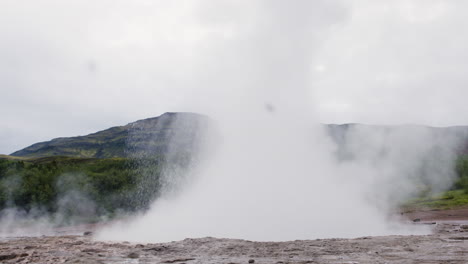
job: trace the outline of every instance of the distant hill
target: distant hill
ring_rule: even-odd
[[[167,180],[160,175],[163,170],[170,169],[174,176],[183,173],[197,156],[194,151],[204,130],[210,123],[210,119],[203,115],[191,113],[166,113],[160,116],[137,121],[123,126],[114,127],[85,136],[54,139],[50,141],[37,143],[8,155],[0,155],[0,215],[3,208],[16,207],[29,212],[37,206],[47,212],[64,212],[64,220],[78,217],[87,223],[99,216],[111,217],[116,210],[125,211],[146,210],[154,199],[160,195],[162,186],[169,186]],[[75,205],[76,199],[90,205],[91,211]]]
[[[108,129],[84,136],[61,138],[57,138],[50,141],[37,143],[13,153],[10,156],[19,157],[36,158],[54,156],[67,156],[85,158],[109,158],[148,155],[163,155],[170,151],[190,151],[201,128],[208,121],[207,117],[199,114],[191,113],[166,113],[160,116],[137,121],[123,126],[112,127]],[[169,144],[176,139],[178,144]]]
[[[440,142],[444,142],[444,139],[449,139],[456,140],[457,144],[456,150],[459,155],[468,155],[468,126],[435,127],[431,127],[418,125],[399,125],[395,126],[375,125],[370,125],[350,123],[351,124],[332,124],[326,125],[326,131],[337,145],[341,151],[347,151],[342,148],[345,148],[350,137],[354,136],[355,141],[357,135],[362,138],[356,139],[360,142],[363,143],[369,139],[363,138],[365,135],[374,137],[377,135],[382,136],[384,141],[389,139],[386,135],[397,133],[400,133],[404,135],[408,135],[412,131],[420,129],[424,129],[428,131],[434,140],[438,139]],[[352,134],[357,132],[358,134]]]
[[[15,157],[30,158],[36,158],[54,156],[65,156],[83,158],[116,158],[137,157],[164,155],[170,152],[185,153],[190,154],[198,142],[197,139],[203,131],[204,127],[210,122],[208,116],[192,113],[166,113],[160,116],[141,120],[122,126],[113,127],[108,129],[84,136],[61,138],[57,138],[50,141],[37,143],[11,154],[10,159]],[[422,126],[411,125],[403,126],[383,126],[356,124],[344,124],[340,125],[331,124],[325,125],[327,132],[340,148],[344,145],[349,136],[351,131],[358,129],[366,129],[383,133],[403,128],[421,128]],[[459,150],[460,154],[468,155],[468,126],[463,126],[438,128],[428,127],[433,132],[440,136],[455,135],[463,139]]]
[[[0,155],[0,210],[13,206],[28,211],[38,206],[48,212],[60,212],[64,210],[70,219],[77,216],[83,217],[85,222],[94,220],[96,216],[110,217],[117,211],[129,211],[146,210],[161,194],[163,189],[174,184],[173,178],[168,181],[162,172],[166,169],[170,169],[172,177],[184,177],[184,173],[196,159],[194,152],[206,127],[212,122],[207,116],[191,113],[166,113],[160,116],[137,121],[123,126],[114,127],[85,136],[54,139],[50,141],[38,143],[8,155]],[[379,149],[371,151],[372,157],[378,158],[385,155],[386,143],[391,144],[394,132],[400,137],[418,140],[419,133],[410,135],[412,129],[427,131],[435,142],[421,141],[425,144],[433,143],[437,146],[445,144],[453,138],[457,138],[455,146],[460,155],[455,168],[458,176],[453,189],[460,192],[468,193],[468,127],[429,128],[420,126],[377,126],[357,124],[344,124],[342,125],[324,125],[325,130],[336,144],[335,154],[340,161],[346,162],[356,158],[356,147],[361,152],[376,137]],[[467,204],[466,195],[457,195],[458,199],[432,198],[416,202],[437,208],[437,204],[462,205]],[[96,205],[92,212],[75,205],[77,199],[91,202]],[[436,152],[440,152],[440,148],[433,148]],[[77,193],[83,196],[69,196]]]
[[[12,156],[0,154],[0,159],[15,160],[26,160],[27,158],[22,157]]]

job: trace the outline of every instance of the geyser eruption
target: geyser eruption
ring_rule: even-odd
[[[416,184],[410,184],[405,192],[397,197],[376,194],[389,194],[393,189],[388,186],[394,180],[402,180],[406,172],[415,172],[412,168],[420,165],[420,160],[434,143],[428,133],[416,131],[410,142],[396,140],[387,148],[389,152],[402,150],[398,144],[404,143],[410,150],[412,144],[428,146],[423,148],[415,148],[412,154],[401,153],[381,156],[382,163],[373,162],[372,150],[382,142],[370,142],[364,154],[350,142],[348,150],[355,155],[345,161],[336,157],[338,147],[319,125],[314,113],[310,82],[313,53],[327,29],[340,19],[343,13],[339,5],[330,1],[296,1],[292,4],[281,1],[255,1],[247,4],[248,9],[235,3],[229,5],[228,19],[217,21],[227,27],[235,27],[236,34],[220,38],[211,38],[208,45],[200,48],[197,59],[193,63],[197,79],[189,82],[194,92],[186,106],[192,110],[205,113],[215,120],[216,133],[221,135],[214,140],[206,139],[206,146],[201,150],[204,158],[191,173],[195,180],[185,185],[181,195],[159,198],[145,215],[132,221],[107,228],[98,234],[98,239],[156,242],[208,236],[257,240],[287,240],[423,232],[388,220],[389,203],[414,191]],[[405,169],[390,169],[401,165],[399,161],[404,161]],[[383,174],[386,184],[376,185]],[[448,160],[442,166],[451,166]]]
[[[157,118],[142,120],[132,123],[126,142],[126,155],[133,161],[130,165],[138,172],[139,178],[135,179],[136,191],[127,197],[133,205],[134,210],[148,209],[152,201],[161,196],[167,196],[176,195],[186,180],[190,180],[189,172],[193,170],[191,166],[197,163],[197,150],[203,142],[203,133],[208,125],[209,119],[202,115],[190,113],[167,113]]]

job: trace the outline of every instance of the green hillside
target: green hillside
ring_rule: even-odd
[[[16,160],[27,160],[27,158],[23,157],[13,156],[0,154],[0,159]]]
[[[160,188],[160,176],[164,161],[160,159],[153,160],[149,164],[125,158],[108,158],[104,159],[57,156],[51,157],[20,159],[3,155],[0,159],[0,210],[7,208],[14,208],[28,212],[33,210],[42,214],[59,214],[63,219],[65,225],[68,219],[75,221],[79,218],[85,222],[93,221],[103,216],[111,217],[117,212],[127,212],[146,209],[150,202],[158,197]],[[144,171],[151,171],[150,175]]]
[[[0,214],[4,208],[16,208],[27,212],[37,210],[49,214],[59,214],[66,219],[75,219],[80,216],[87,222],[92,221],[102,216],[111,216],[118,212],[127,212],[147,209],[153,200],[160,195],[162,185],[166,186],[161,172],[169,167],[173,176],[180,172],[181,177],[194,161],[194,152],[205,129],[212,122],[205,116],[192,113],[166,113],[158,117],[141,120],[122,126],[114,127],[85,136],[54,139],[50,141],[38,143],[8,155],[0,155]],[[405,207],[409,208],[425,206],[431,208],[445,208],[466,204],[468,192],[468,127],[450,127],[448,128],[432,128],[433,133],[440,136],[455,135],[463,140],[458,149],[459,159],[455,168],[458,176],[451,191],[434,197],[420,197],[410,201]],[[336,155],[344,161],[354,157],[349,155],[352,151],[346,141],[353,128],[359,126],[386,131],[396,127],[372,126],[353,124],[344,125],[326,125],[327,131],[337,145]]]
[[[31,158],[57,156],[66,156],[86,158],[142,157],[146,155],[161,156],[165,155],[169,152],[190,153],[197,143],[198,138],[210,121],[206,116],[193,113],[166,113],[160,116],[141,120],[122,126],[113,127],[108,129],[84,136],[57,138],[50,141],[37,143],[15,152],[9,155],[16,157]],[[401,126],[374,126],[355,124],[344,124],[342,125],[326,125],[327,132],[340,148],[345,145],[347,136],[350,130],[356,127],[365,127],[370,129],[391,130],[401,128]],[[430,128],[433,132],[442,135],[456,135],[467,140],[460,147],[461,154],[468,154],[468,127],[447,127],[445,128]]]
[[[159,196],[162,170],[169,167],[182,171],[188,168],[194,155],[194,149],[203,130],[209,121],[207,117],[191,113],[166,113],[158,117],[141,120],[122,126],[114,127],[85,136],[54,139],[50,141],[38,143],[8,155],[0,155],[0,215],[3,208],[15,208],[26,211],[39,211],[46,214],[57,214],[68,219],[84,218],[83,221],[88,222],[103,216],[111,216],[118,212],[126,212],[147,209],[151,202]]]
[[[207,118],[201,115],[192,113],[166,113],[158,117],[141,120],[122,126],[113,127],[90,135],[64,138],[58,138],[45,142],[37,143],[11,154],[11,156],[22,157],[31,157],[68,156],[86,158],[103,158],[126,157],[133,155],[140,155],[141,153],[150,151],[153,155],[163,155],[170,151],[169,145],[173,137],[177,136],[181,148],[173,151],[181,151],[185,148],[191,148],[200,126],[202,122],[207,122]]]

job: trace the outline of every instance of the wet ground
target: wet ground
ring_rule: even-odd
[[[460,207],[462,208],[443,210],[436,209],[432,210],[420,210],[402,213],[402,215],[411,220],[418,219],[422,221],[455,221],[459,220],[461,221],[468,220],[468,207]]]
[[[365,237],[353,239],[325,239],[279,242],[256,242],[241,240],[209,238],[193,239],[186,239],[182,241],[158,244],[137,244],[125,242],[121,243],[93,241],[92,235],[62,235],[35,237],[11,237],[0,241],[0,263],[175,263],[179,264],[204,263],[274,263],[278,264],[295,263],[468,263],[468,217],[445,218],[441,220],[431,216],[431,211],[408,214],[410,221],[415,220],[414,225],[430,225],[433,229],[433,234],[421,236],[395,236]],[[456,214],[460,212],[444,212],[438,211],[432,215],[449,214]],[[83,226],[71,231],[76,233],[81,229],[91,227]]]

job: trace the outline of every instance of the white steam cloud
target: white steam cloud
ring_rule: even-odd
[[[191,74],[197,77],[180,80],[190,87],[195,87],[184,104],[195,111],[205,113],[214,119],[220,138],[212,142],[196,170],[192,171],[196,180],[186,186],[181,195],[158,199],[147,214],[136,220],[102,230],[98,235],[99,239],[137,241],[168,241],[194,237],[209,236],[258,240],[286,240],[427,232],[389,221],[390,210],[401,200],[417,190],[419,182],[418,173],[425,160],[436,171],[425,174],[425,182],[437,188],[447,187],[453,177],[450,170],[453,156],[452,139],[438,138],[424,129],[402,129],[395,132],[383,132],[371,133],[357,128],[346,134],[347,143],[344,150],[337,146],[318,123],[311,91],[311,83],[314,53],[331,29],[345,18],[346,11],[338,1],[296,1],[292,4],[281,1],[255,1],[248,4],[226,1],[215,1],[219,13],[206,12],[211,5],[202,6],[199,11],[201,19],[210,25],[222,25],[224,37],[211,39],[210,44],[197,50]],[[449,146],[439,151],[437,160],[427,161],[438,146]]]

